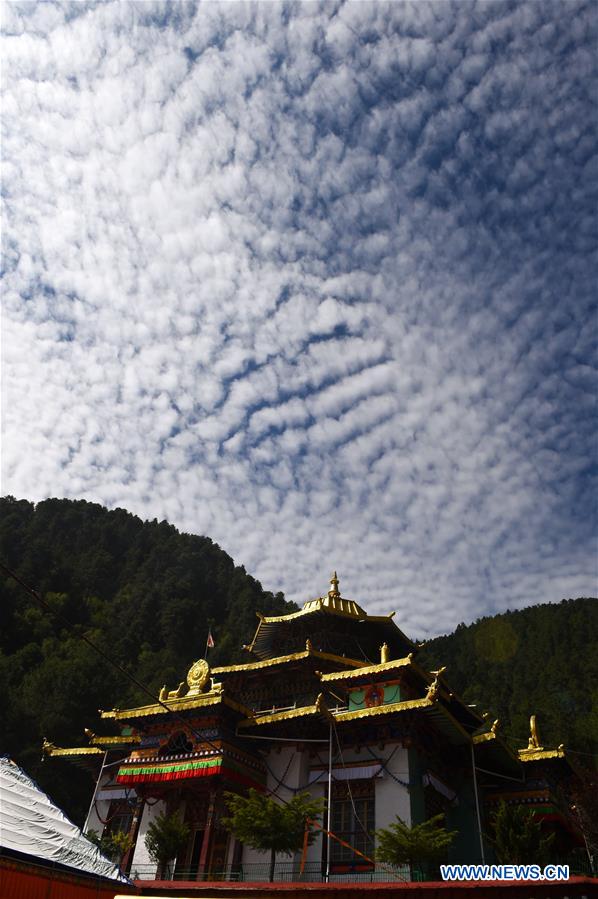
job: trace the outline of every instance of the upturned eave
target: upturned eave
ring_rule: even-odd
[[[130,709],[114,709],[110,711],[101,711],[101,717],[106,719],[127,720],[150,717],[158,715],[167,715],[174,712],[179,713],[191,710],[199,710],[226,706],[246,717],[252,714],[251,710],[220,692],[213,694],[207,694],[202,696],[184,697]]]
[[[323,652],[312,648],[306,650],[256,662],[227,666],[217,667],[212,669],[212,673],[220,675],[239,672],[259,671],[268,668],[280,665],[284,665],[310,658],[327,660],[352,667],[360,667],[365,664],[361,661],[348,658],[330,653]]]

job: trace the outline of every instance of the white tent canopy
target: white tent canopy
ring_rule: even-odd
[[[99,851],[32,780],[26,775],[22,769],[7,757],[1,757],[0,762],[0,847],[44,861],[57,863],[87,873],[127,883],[131,882],[120,872],[118,867],[102,855]]]

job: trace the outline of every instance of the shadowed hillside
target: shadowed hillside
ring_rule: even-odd
[[[73,622],[73,628],[64,627],[11,580],[0,577],[0,752],[9,753],[78,821],[82,821],[90,795],[89,776],[70,765],[41,763],[41,743],[44,736],[59,745],[86,745],[83,727],[99,728],[97,709],[148,701],[146,697],[81,641],[78,634],[85,633],[157,694],[164,682],[175,688],[193,660],[204,655],[209,622],[216,644],[209,657],[213,664],[248,660],[241,646],[251,638],[257,623],[256,610],[277,615],[296,609],[279,594],[268,593],[209,538],[185,534],[165,522],[145,522],[121,509],[112,511],[85,501],[50,499],[36,505],[8,497],[0,500],[0,559],[43,595],[51,606]]]
[[[469,702],[478,704],[481,710],[489,709],[500,718],[503,732],[513,740],[513,747],[521,748],[528,739],[530,714],[537,713],[542,743],[555,746],[562,742],[569,748],[585,753],[598,753],[598,600],[593,598],[566,599],[557,604],[543,604],[482,619],[468,626],[461,623],[453,634],[427,641],[417,658],[430,668],[447,665],[446,678],[449,685]]]
[[[166,522],[145,522],[121,509],[110,511],[89,502],[51,499],[37,505],[7,497],[0,500],[0,558],[26,582],[41,592],[49,605],[72,623],[70,627],[42,608],[12,580],[0,577],[0,750],[14,757],[79,824],[85,816],[92,788],[89,775],[68,764],[41,762],[41,744],[44,736],[59,745],[85,745],[84,727],[101,730],[97,709],[147,702],[147,697],[83,643],[79,636],[84,633],[157,694],[163,683],[175,688],[193,661],[204,654],[209,623],[217,645],[210,652],[211,664],[225,664],[248,659],[241,647],[254,633],[257,611],[278,615],[296,609],[279,594],[268,593],[209,538],[180,533]],[[498,713],[507,732],[525,741],[530,712],[538,713],[541,735],[546,743],[562,743],[585,752],[595,751],[598,738],[598,601],[581,598],[486,618],[470,626],[460,625],[454,634],[427,642],[418,658],[431,669],[446,664],[448,683],[468,700]]]

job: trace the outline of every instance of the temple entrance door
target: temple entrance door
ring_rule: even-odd
[[[175,871],[175,880],[196,880],[201,866],[202,849],[204,845],[204,839],[208,839],[207,816],[208,812],[207,797],[200,795],[186,795],[185,821],[190,831],[185,850],[178,856]]]
[[[197,828],[191,830],[185,851],[181,852],[177,858],[173,879],[178,880],[189,880],[196,879],[198,871],[201,851],[205,830]]]
[[[192,835],[192,842],[189,863],[190,874],[189,879],[193,879],[197,877],[202,846],[205,834],[205,830],[203,829],[197,829]]]
[[[221,879],[225,873],[229,842],[229,834],[225,829],[217,828],[214,833],[214,836],[209,867],[210,877]]]

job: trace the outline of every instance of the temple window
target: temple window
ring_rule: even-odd
[[[104,831],[104,835],[113,835],[119,832],[126,834],[130,833],[133,816],[133,810],[130,804],[125,800],[113,800],[110,805],[106,826]]]
[[[345,782],[334,784],[332,796],[332,831],[351,846],[372,858],[374,848],[375,810],[375,800],[374,779],[351,781],[349,793],[349,784]],[[331,864],[335,871],[350,870],[356,868],[361,870],[370,867],[366,861],[346,847],[332,840],[331,845]]]

